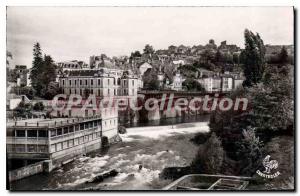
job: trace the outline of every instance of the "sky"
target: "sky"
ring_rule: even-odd
[[[55,61],[82,60],[89,62],[89,55],[99,55],[103,53],[111,57],[116,56],[127,55],[136,50],[142,51],[146,44],[152,45],[156,50],[165,49],[171,45],[205,45],[209,39],[214,39],[217,46],[222,41],[227,40],[227,44],[235,44],[243,48],[244,44],[243,31],[247,28],[252,31],[259,33],[265,44],[284,45],[293,44],[293,31],[294,24],[292,7],[7,7],[7,50],[13,54],[11,65],[21,64],[31,67],[33,46],[35,42],[39,42],[44,54],[51,55]]]

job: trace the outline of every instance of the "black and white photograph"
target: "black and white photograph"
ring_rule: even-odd
[[[6,178],[7,190],[12,191],[181,191],[296,191],[296,173],[295,102],[296,92],[295,24],[296,11],[293,6],[181,6],[142,6],[138,7],[116,6],[6,6],[6,48],[6,96],[6,122],[6,140]]]

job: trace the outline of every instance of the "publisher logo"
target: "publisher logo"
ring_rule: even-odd
[[[278,168],[278,164],[277,160],[270,160],[270,155],[267,155],[262,162],[262,163],[265,168],[266,169],[262,172],[259,170],[256,171],[256,173],[262,177],[266,178],[271,179],[275,178],[280,175],[280,172],[278,171],[272,172],[272,170],[274,170]]]

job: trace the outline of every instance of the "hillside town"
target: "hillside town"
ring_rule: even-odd
[[[30,49],[31,54],[22,59],[30,59],[32,64],[14,63],[14,59],[29,51],[22,53],[14,47],[9,47],[6,52],[6,146],[7,180],[10,190],[191,190],[294,190],[294,103],[294,72],[295,68],[294,45],[290,41],[273,44],[263,36],[247,28],[239,31],[244,33],[235,34],[244,42],[237,44],[226,40],[232,40],[224,34],[217,38],[211,35],[189,46],[181,44],[173,44],[175,39],[167,42],[166,47],[158,48],[154,44],[144,40],[142,48],[126,50],[128,54],[109,56],[104,45],[98,47],[99,53],[82,47],[78,50],[67,50],[55,47],[53,51],[51,44],[35,38]],[[69,53],[57,55],[56,50]],[[92,40],[84,44],[90,44],[96,39]],[[118,47],[112,43],[110,47]],[[139,42],[133,39],[129,42]]]

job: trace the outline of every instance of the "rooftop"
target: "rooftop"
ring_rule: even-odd
[[[98,119],[101,117],[99,116],[92,116],[94,117],[90,117],[66,118],[51,118],[53,119],[47,118],[40,118],[28,119],[13,121],[7,123],[7,127],[49,127],[54,127],[66,125],[75,123],[82,122],[88,120],[94,119]]]

